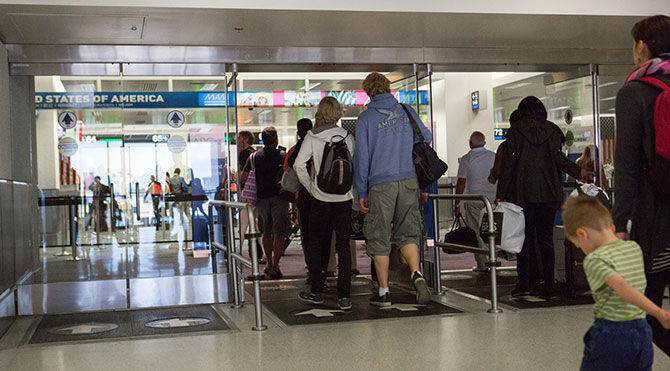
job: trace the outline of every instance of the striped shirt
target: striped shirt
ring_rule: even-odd
[[[670,243],[664,251],[660,253],[655,257],[654,257],[652,261],[651,268],[647,272],[653,274],[655,273],[659,273],[666,270],[670,269]]]
[[[595,302],[594,311],[595,317],[613,321],[628,321],[646,317],[645,312],[633,305],[626,303],[606,282],[611,275],[618,274],[630,285],[639,291],[644,292],[646,285],[642,252],[638,244],[632,241],[618,241],[598,247],[584,259],[584,268]]]

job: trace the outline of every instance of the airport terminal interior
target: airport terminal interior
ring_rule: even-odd
[[[478,252],[492,263],[480,270],[473,251],[443,244],[458,222],[455,202],[460,160],[470,149],[470,135],[477,130],[485,135],[485,148],[496,153],[508,136],[510,117],[524,97],[535,96],[544,104],[548,117],[566,139],[561,151],[573,162],[588,152],[595,153],[595,182],[616,202],[614,185],[617,95],[634,69],[629,28],[647,15],[670,14],[670,6],[653,1],[556,5],[536,4],[526,9],[518,1],[482,2],[482,7],[422,1],[415,5],[399,1],[372,1],[368,4],[289,1],[285,4],[197,1],[187,5],[168,1],[15,1],[0,2],[0,370],[350,370],[366,369],[475,370],[572,370],[581,367],[584,336],[593,321],[594,301],[579,262],[574,261],[559,212],[553,225],[556,295],[511,295],[517,282],[516,255],[502,250]],[[299,142],[295,124],[302,118],[314,120],[320,100],[334,96],[344,109],[338,124],[355,137],[357,121],[370,102],[362,81],[373,71],[387,76],[393,97],[415,110],[432,135],[431,146],[449,169],[428,187],[429,198],[420,205],[422,241],[419,247],[420,267],[432,295],[429,303],[417,304],[409,267],[403,258],[392,259],[389,276],[393,306],[375,307],[368,300],[379,291],[364,237],[352,237],[351,310],[338,308],[336,255],[331,252],[323,304],[315,305],[298,300],[308,275],[296,204],[291,204],[291,230],[280,261],[281,277],[269,277],[261,247],[253,210],[242,197],[245,173],[237,158],[244,145],[240,132],[252,132],[254,150],[265,147],[260,133],[268,126],[276,127],[280,149],[288,150]],[[653,369],[670,369],[670,357],[655,347]],[[564,175],[564,197],[575,189]]]

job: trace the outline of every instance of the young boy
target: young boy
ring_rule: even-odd
[[[585,347],[581,370],[651,370],[653,360],[652,331],[645,319],[646,313],[656,318],[666,329],[670,327],[670,313],[660,308],[642,294],[646,286],[643,258],[640,247],[634,241],[622,241],[615,236],[612,218],[609,212],[597,199],[587,196],[569,197],[562,209],[566,237],[585,253],[584,268],[595,302],[594,310],[595,322],[584,337]]]

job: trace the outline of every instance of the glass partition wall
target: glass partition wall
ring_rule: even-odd
[[[214,274],[208,252],[208,200],[236,197],[238,172],[236,140],[238,131],[247,130],[254,134],[256,149],[263,145],[259,134],[266,126],[276,126],[281,147],[289,148],[296,143],[296,122],[303,117],[313,119],[319,102],[324,96],[334,96],[344,105],[343,126],[350,128],[369,100],[360,87],[365,73],[351,74],[336,79],[323,74],[283,80],[261,74],[239,73],[230,65],[231,71],[219,76],[114,76],[96,77],[54,76],[36,77],[36,107],[38,114],[38,141],[49,145],[39,146],[40,186],[45,205],[41,211],[41,268],[23,287],[21,314],[30,314],[172,305],[228,300],[224,254],[219,254],[216,262],[219,274]],[[397,96],[411,104],[419,103],[422,120],[427,113],[424,101],[417,102],[415,88],[411,92],[393,91]],[[73,229],[69,224],[69,206],[56,199],[63,196],[74,197]],[[216,217],[215,240],[224,241],[220,219]],[[81,286],[94,300],[81,300],[81,289],[67,289]],[[71,247],[71,234],[76,242],[76,250]],[[52,287],[62,287],[62,293]]]

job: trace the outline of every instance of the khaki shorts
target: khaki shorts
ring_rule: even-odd
[[[365,218],[364,227],[364,234],[367,240],[366,249],[368,255],[389,256],[391,249],[391,242],[400,248],[410,244],[419,245],[421,237],[421,218],[419,205],[420,191],[416,178],[407,180],[384,183],[373,186],[369,192],[368,199],[370,211]]]
[[[262,233],[263,237],[278,236],[282,235],[286,237],[290,236],[291,224],[289,213],[289,203],[278,196],[266,199],[257,199],[256,210],[257,216],[259,223],[259,229]]]

